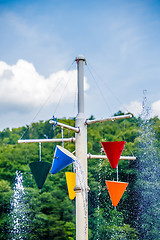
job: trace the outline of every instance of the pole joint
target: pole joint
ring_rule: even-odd
[[[81,191],[81,187],[77,185],[76,185],[73,190],[77,193],[80,193]],[[90,190],[89,186],[87,186],[87,192],[91,191]]]

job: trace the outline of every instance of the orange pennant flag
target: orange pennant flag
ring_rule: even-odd
[[[125,190],[128,185],[129,184],[124,182],[110,181],[106,181],[106,183],[109,193],[112,203],[112,204],[115,208],[118,204]]]

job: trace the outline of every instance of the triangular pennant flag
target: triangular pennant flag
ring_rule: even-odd
[[[69,198],[72,200],[75,198],[76,194],[74,190],[73,190],[76,185],[76,174],[72,172],[67,172],[65,173],[66,175],[67,186],[68,188]]]
[[[66,149],[62,147],[57,145],[56,148],[53,161],[51,171],[52,174],[54,174],[58,172],[66,167],[75,161],[76,157],[70,152]]]
[[[33,175],[38,188],[41,189],[42,189],[43,186],[46,180],[48,174],[51,168],[51,163],[47,162],[37,161],[39,162],[33,162],[29,164],[29,166]]]
[[[124,147],[125,143],[125,141],[117,141],[113,142],[101,142],[101,144],[106,154],[112,168],[116,168],[118,164],[119,160],[120,157]]]
[[[109,192],[110,197],[112,202],[112,204],[115,208],[117,206],[125,190],[128,185],[128,183],[122,182],[110,181],[106,181],[107,188]]]

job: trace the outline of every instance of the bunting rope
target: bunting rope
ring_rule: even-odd
[[[41,105],[39,109],[33,118],[31,122],[28,126],[32,126],[31,125],[42,110],[49,100],[59,86],[61,82],[61,79],[60,79],[57,84],[55,88],[51,90],[51,92],[47,97],[43,103]],[[27,127],[22,134],[20,138],[20,140],[22,139],[28,129]],[[68,67],[66,71],[69,71],[74,63],[75,61],[75,59],[69,67]],[[58,106],[60,101],[62,97],[62,95],[58,103]],[[57,110],[57,107],[56,108]]]
[[[99,80],[100,78],[101,82],[100,82],[102,85],[102,82],[104,86],[105,84],[109,90],[109,92],[113,95],[114,99],[116,99],[118,103],[122,105],[126,111],[127,112],[129,112],[125,105],[124,105],[113,91],[106,82],[105,80],[105,83],[103,79],[101,79],[103,78],[98,75],[100,74],[97,74],[94,68],[90,66],[92,65],[88,64],[87,65],[88,69],[91,75],[96,83],[96,85],[97,85],[99,90],[100,90],[100,94],[101,92],[103,99],[104,97],[105,103],[107,102],[106,99],[106,98],[103,93],[99,86],[100,86],[100,84],[97,83],[99,82],[96,82],[96,79],[91,71],[91,67],[93,71],[94,69],[94,71],[98,77]],[[110,108],[108,104],[106,104],[107,106],[110,111],[111,112]],[[103,87],[102,89],[104,89]],[[112,114],[113,116],[113,113]]]
[[[105,98],[103,93],[100,87],[99,86],[99,85],[91,71],[88,65],[87,65],[89,73],[90,73],[93,79],[94,80],[98,90],[99,90],[101,96],[104,100],[104,102],[108,109],[111,115],[113,115],[111,109],[107,103],[106,98]]]
[[[67,87],[70,80],[69,77],[65,85],[61,95],[57,104],[54,111],[54,116],[59,106],[63,96],[64,96],[65,91]]]

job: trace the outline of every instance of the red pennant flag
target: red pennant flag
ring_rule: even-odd
[[[119,160],[120,157],[124,147],[125,143],[125,141],[117,141],[113,142],[101,142],[101,144],[106,154],[112,168],[116,168],[118,164]]]

